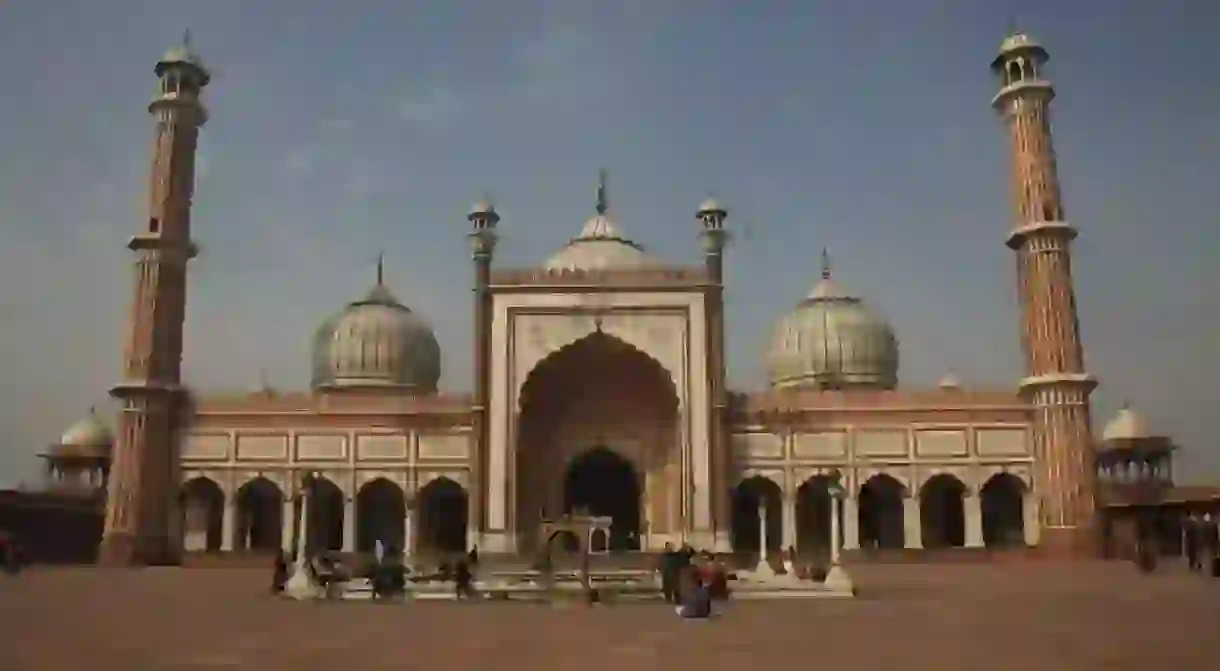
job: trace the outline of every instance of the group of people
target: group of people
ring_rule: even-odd
[[[1183,538],[1185,554],[1188,562],[1189,569],[1194,572],[1205,571],[1216,577],[1220,577],[1220,527],[1215,519],[1209,513],[1202,516],[1194,515],[1187,516],[1183,523]]]
[[[666,544],[658,569],[660,574],[662,594],[666,602],[674,605],[678,615],[684,618],[705,619],[712,616],[712,601],[725,600],[728,596],[728,576],[726,568],[715,560],[709,553],[698,553],[688,545],[676,550],[671,544]]]

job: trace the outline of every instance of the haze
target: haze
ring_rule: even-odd
[[[444,348],[446,390],[470,389],[471,269],[463,214],[468,204],[490,190],[504,218],[498,265],[536,265],[574,234],[591,211],[597,170],[609,168],[611,208],[627,234],[674,262],[699,260],[695,206],[711,191],[728,206],[736,240],[728,255],[730,375],[737,390],[763,386],[761,359],[773,321],[792,307],[815,281],[821,247],[830,247],[838,279],[892,319],[902,343],[902,385],[927,387],[950,368],[968,385],[1013,387],[1021,374],[1011,253],[1002,244],[1009,223],[1005,141],[988,103],[996,87],[986,67],[1011,24],[1008,3],[935,0],[797,3],[696,0],[423,2],[9,0],[0,14],[0,328],[0,485],[37,478],[37,454],[95,403],[112,417],[106,390],[118,379],[133,273],[125,241],[142,223],[152,129],[145,107],[154,89],[154,61],[190,27],[196,47],[214,71],[198,176],[193,230],[204,251],[191,268],[185,377],[200,390],[251,388],[265,375],[279,389],[307,386],[309,336],[321,320],[369,288],[377,251],[385,249],[388,281],[399,298],[432,321]],[[1075,275],[1089,370],[1102,380],[1093,409],[1099,427],[1127,400],[1184,447],[1178,479],[1189,482],[1220,478],[1220,455],[1208,423],[1220,404],[1216,343],[1220,341],[1220,266],[1210,257],[1220,242],[1217,135],[1220,4],[1204,2],[1043,2],[1021,2],[1018,24],[1048,46],[1057,91],[1055,131],[1068,218],[1082,230],[1075,248]]]

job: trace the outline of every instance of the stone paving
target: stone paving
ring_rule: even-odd
[[[853,602],[821,601],[729,604],[720,618],[709,622],[683,622],[663,605],[633,604],[565,608],[520,604],[449,604],[291,603],[270,598],[264,589],[270,573],[243,569],[144,570],[34,569],[15,579],[0,579],[0,669],[42,671],[91,668],[154,671],[181,669],[490,669],[494,670],[727,669],[793,667],[954,671],[1141,669],[1185,671],[1220,669],[1220,582],[1174,568],[1146,578],[1126,563],[862,566],[853,570],[863,595]]]

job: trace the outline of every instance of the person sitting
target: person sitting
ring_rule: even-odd
[[[288,564],[285,552],[280,549],[276,554],[273,567],[273,583],[271,588],[272,594],[277,594],[283,592],[284,586],[288,579]]]
[[[681,605],[677,607],[677,612],[680,617],[688,619],[709,619],[712,613],[710,588],[695,577],[691,571],[687,574],[692,576],[691,583],[684,591],[684,597]]]
[[[473,585],[473,575],[467,562],[463,560],[459,560],[456,564],[454,571],[455,593],[456,598],[471,598],[474,594]]]

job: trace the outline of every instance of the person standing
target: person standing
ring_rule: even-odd
[[[1204,517],[1200,529],[1200,540],[1199,547],[1206,570],[1214,577],[1220,577],[1220,530],[1216,520],[1208,512]]]
[[[666,543],[660,558],[659,567],[662,594],[666,603],[676,603],[676,580],[678,557],[671,543]]]
[[[1200,564],[1200,554],[1199,550],[1200,530],[1200,525],[1194,514],[1188,514],[1183,521],[1183,541],[1185,554],[1188,562],[1189,571],[1198,571]]]

